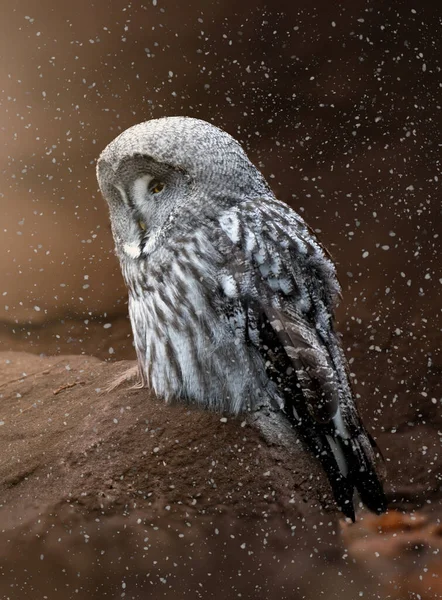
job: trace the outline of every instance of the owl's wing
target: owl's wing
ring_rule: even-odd
[[[246,341],[262,356],[269,379],[275,384],[283,401],[284,411],[290,421],[297,427],[308,446],[321,462],[328,475],[337,502],[345,514],[354,520],[353,490],[358,488],[361,498],[368,507],[377,512],[385,510],[386,500],[376,473],[372,442],[361,422],[353,400],[345,360],[333,322],[333,310],[340,291],[333,263],[299,216],[283,204],[273,200],[245,204],[224,214],[221,223],[222,236],[219,242],[227,259],[222,273],[221,286],[232,299],[239,299],[244,315]]]
[[[277,338],[281,347],[290,361],[295,372],[297,381],[302,391],[304,400],[308,405],[309,411],[316,420],[323,423],[328,422],[336,415],[339,408],[339,384],[331,358],[324,343],[320,338],[313,325],[288,309],[284,310],[261,304],[260,308],[268,321],[267,327],[271,327]],[[265,327],[261,326],[262,334]],[[277,347],[273,352],[277,351]]]
[[[248,332],[260,349],[268,347],[266,360],[281,378],[279,363],[286,362],[296,375],[296,385],[300,388],[311,415],[319,422],[329,422],[338,412],[340,397],[339,371],[336,362],[340,357],[336,349],[336,338],[333,328],[333,311],[335,300],[340,291],[333,264],[300,217],[283,204],[273,201],[268,203],[251,203],[247,211],[242,205],[240,217],[234,210],[226,214],[221,224],[227,238],[225,251],[229,259],[224,274],[227,285],[232,282],[249,314],[249,331],[255,325],[257,332]],[[275,347],[268,346],[270,333],[274,341]],[[281,350],[286,360],[281,361]]]

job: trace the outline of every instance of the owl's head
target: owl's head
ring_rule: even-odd
[[[101,191],[109,206],[112,229],[118,255],[122,258],[137,259],[147,255],[161,243],[173,229],[186,225],[196,227],[199,219],[217,214],[227,207],[251,198],[272,194],[262,175],[249,160],[239,143],[227,133],[202,120],[185,117],[168,117],[149,121],[133,126],[122,133],[107,146],[99,158],[97,166],[97,177]]]

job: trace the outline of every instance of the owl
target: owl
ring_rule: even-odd
[[[320,463],[328,477],[336,503],[345,516],[355,519],[355,495],[373,512],[382,513],[386,508],[386,498],[375,468],[376,446],[361,422],[354,400],[345,358],[334,322],[334,309],[340,294],[334,263],[301,217],[275,196],[260,171],[252,164],[240,144],[227,133],[203,120],[186,117],[168,117],[143,122],[124,131],[105,148],[96,164],[99,187],[108,205],[115,247],[129,295],[129,311],[142,384],[153,389],[164,400],[182,399],[208,409],[237,414],[266,406],[280,415]]]

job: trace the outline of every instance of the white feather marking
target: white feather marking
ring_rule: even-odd
[[[299,251],[300,254],[307,255],[309,249],[308,244],[306,244],[304,240],[300,238],[297,238],[297,242]]]
[[[267,282],[270,288],[274,291],[276,291],[280,289],[280,283],[279,279],[275,278],[267,278]]]
[[[117,188],[120,193],[122,199],[126,205],[129,205],[128,199],[125,191],[123,187],[116,185],[115,187]]]
[[[137,207],[141,207],[145,204],[146,200],[146,195],[147,187],[154,177],[150,175],[145,175],[138,178],[134,181],[132,189],[133,198],[134,202],[137,206]]]
[[[287,295],[291,293],[293,289],[293,285],[289,278],[282,278],[280,279],[279,280],[280,288],[283,293]]]
[[[268,277],[270,270],[269,265],[266,263],[265,263],[261,265],[260,264],[259,269],[261,274],[264,278]]]
[[[247,230],[246,235],[246,255],[249,256],[255,248],[256,246],[256,239],[254,234],[249,230]]]
[[[274,319],[276,320],[271,321],[271,325],[273,329],[275,329],[276,332],[279,332],[283,330],[283,326],[280,320]]]
[[[238,244],[240,240],[239,227],[239,221],[237,213],[232,211],[224,213],[219,219],[220,225],[223,230],[234,244]]]
[[[235,279],[230,275],[226,275],[222,277],[221,281],[221,285],[223,290],[227,297],[228,297],[232,298],[237,296],[237,285]]]
[[[253,258],[254,258],[258,265],[262,265],[265,261],[265,257],[266,258],[263,252],[260,251],[253,254]]]
[[[135,243],[128,244],[124,244],[123,247],[123,251],[125,252],[127,256],[134,259],[139,258],[139,257],[141,253],[138,243],[134,242]]]

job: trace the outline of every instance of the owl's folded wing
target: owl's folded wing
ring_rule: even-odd
[[[273,202],[261,209],[251,203],[249,212],[242,209],[242,218],[239,227],[235,211],[230,211],[222,223],[225,240],[220,240],[226,260],[224,267],[225,280],[231,283],[249,315],[248,322],[252,328],[259,321],[256,334],[248,332],[273,373],[286,387],[290,385],[297,387],[291,391],[302,397],[311,416],[320,423],[329,422],[337,413],[340,400],[340,382],[338,377],[346,378],[345,365],[336,363],[343,357],[333,348],[339,343],[333,330],[332,315],[334,302],[339,290],[333,265],[318,242],[307,229],[302,219],[279,203]],[[288,377],[286,370],[294,371],[294,376]]]
[[[310,413],[317,421],[322,423],[329,422],[337,413],[339,406],[339,383],[336,378],[335,369],[326,348],[313,327],[304,322],[296,315],[288,315],[277,309],[265,305],[260,307],[268,319],[268,324],[273,330],[285,353],[293,366],[298,384]]]

